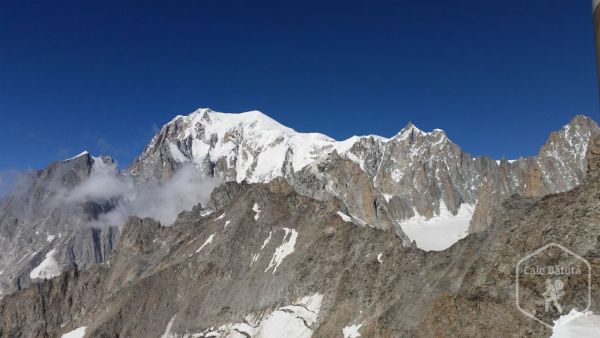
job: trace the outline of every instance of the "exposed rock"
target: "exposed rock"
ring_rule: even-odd
[[[600,171],[600,136],[596,136],[590,140],[588,147],[587,154],[587,160],[588,158],[587,167],[587,179],[593,179],[597,177]]]
[[[92,228],[83,226],[99,214],[112,208],[112,201],[90,202],[72,205],[65,205],[61,202],[64,192],[77,186],[88,178],[95,163],[100,162],[112,166],[113,160],[108,157],[92,157],[86,152],[69,160],[53,162],[47,169],[29,173],[0,203],[0,272],[0,296],[30,285],[30,273],[45,257],[51,249],[56,249],[55,258],[60,268],[75,266],[83,269],[103,261],[117,239],[118,232],[115,227]]]
[[[550,335],[550,330],[521,314],[514,305],[515,276],[514,267],[521,257],[548,242],[559,242],[586,258],[596,268],[599,263],[600,204],[600,180],[591,179],[569,192],[538,198],[516,196],[507,200],[494,212],[492,225],[480,234],[472,234],[443,252],[428,252],[400,245],[400,240],[389,232],[344,221],[337,212],[345,206],[337,198],[321,201],[299,195],[281,180],[268,184],[242,184],[238,189],[229,184],[233,198],[220,209],[204,217],[202,207],[182,214],[172,227],[163,227],[154,221],[131,218],[123,230],[116,249],[109,260],[84,272],[70,271],[58,277],[4,298],[0,302],[0,337],[55,337],[84,325],[87,335],[97,337],[157,337],[166,332],[172,337],[224,337],[235,332],[255,336],[264,323],[280,313],[296,313],[299,317],[281,315],[282,320],[305,319],[304,329],[315,337],[340,337],[343,328],[360,324],[360,337],[463,337],[512,336],[535,337]],[[318,302],[318,310],[312,315],[301,307],[312,299]],[[599,312],[600,296],[595,290],[592,295],[592,311]],[[599,287],[598,269],[593,269],[593,291]],[[275,272],[270,266],[273,259],[281,260]],[[260,217],[255,217],[255,203],[260,207]],[[212,195],[218,199],[222,191]]]

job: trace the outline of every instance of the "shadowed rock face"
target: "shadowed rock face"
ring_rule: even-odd
[[[115,250],[107,262],[82,272],[71,270],[53,279],[6,297],[0,301],[0,337],[56,337],[78,327],[87,327],[86,335],[96,337],[190,337],[250,335],[260,336],[276,318],[314,337],[340,337],[344,327],[360,325],[361,337],[537,337],[550,335],[549,330],[518,312],[514,304],[515,266],[524,255],[549,242],[557,242],[586,258],[593,267],[592,311],[600,311],[599,281],[600,181],[596,173],[599,140],[594,140],[587,151],[590,173],[585,183],[567,192],[539,197],[511,197],[493,211],[490,225],[479,234],[472,234],[443,252],[429,252],[402,246],[398,237],[387,231],[345,220],[338,211],[345,211],[345,204],[337,198],[319,200],[300,195],[285,180],[276,180],[268,184],[229,183],[216,190],[206,208],[198,207],[181,215],[172,227],[164,227],[150,219],[131,218],[124,227]]]

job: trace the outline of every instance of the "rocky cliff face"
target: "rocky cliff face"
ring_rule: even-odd
[[[586,172],[587,157],[586,153],[590,139],[594,139],[599,134],[597,124],[592,120],[583,116],[576,116],[571,122],[556,132],[552,132],[547,141],[541,148],[537,156],[513,161],[501,161],[498,167],[497,174],[489,176],[479,193],[479,199],[471,224],[471,232],[477,232],[486,228],[491,220],[490,216],[493,208],[499,205],[501,201],[514,194],[531,197],[538,197],[553,193],[566,191],[583,182]]]
[[[106,262],[82,272],[72,270],[55,278],[8,296],[0,301],[0,337],[57,337],[73,330],[85,331],[86,337],[267,337],[281,335],[303,337],[337,337],[356,332],[363,337],[537,337],[550,335],[550,330],[520,313],[514,305],[515,266],[522,257],[548,242],[560,243],[586,258],[593,268],[592,311],[599,312],[598,273],[600,245],[598,241],[600,181],[595,173],[598,141],[594,140],[588,150],[590,173],[585,183],[567,192],[539,197],[512,196],[492,212],[490,226],[478,234],[472,234],[443,252],[428,252],[401,245],[401,240],[391,232],[369,226],[349,216],[345,203],[337,198],[319,200],[298,194],[293,186],[280,178],[267,184],[230,182],[215,190],[209,203],[182,214],[172,226],[165,227],[150,219],[131,218],[124,227],[115,250]],[[533,307],[543,314],[543,303],[531,303]],[[573,296],[567,288],[566,298]]]
[[[64,193],[76,187],[86,180],[96,167],[113,165],[113,160],[107,157],[92,157],[86,152],[74,158],[53,163],[46,169],[30,173],[21,181],[13,192],[8,194],[0,203],[0,296],[30,285],[32,280],[55,277],[61,270],[72,267],[83,269],[103,261],[112,248],[118,234],[115,228],[110,226],[95,228],[83,226],[101,213],[110,209],[113,202],[106,200],[91,201],[84,203],[65,203]],[[44,269],[37,269],[41,274],[32,273],[35,267],[43,265]]]

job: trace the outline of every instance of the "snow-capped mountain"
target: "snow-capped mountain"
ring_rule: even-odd
[[[28,286],[34,276],[49,276],[71,266],[83,269],[106,259],[118,237],[119,229],[129,214],[158,219],[168,225],[180,211],[188,209],[203,199],[205,185],[201,177],[218,178],[212,182],[225,181],[266,183],[278,178],[286,180],[299,194],[323,201],[339,199],[344,207],[340,212],[354,224],[392,231],[407,246],[414,240],[419,248],[442,251],[470,232],[481,232],[489,225],[494,208],[510,195],[538,196],[568,190],[582,182],[585,176],[586,151],[589,138],[598,133],[598,125],[588,117],[578,116],[560,130],[552,134],[538,156],[510,161],[471,156],[450,140],[443,130],[423,131],[410,123],[392,137],[356,136],[341,142],[319,133],[299,133],[256,111],[238,114],[217,113],[209,109],[200,109],[187,116],[178,116],[164,126],[126,170],[118,173],[109,157],[94,157],[86,152],[67,160],[54,162],[49,168],[32,174],[19,193],[9,194],[0,204],[0,244],[3,251],[0,260],[0,291],[6,293]]]
[[[285,176],[289,170],[296,172],[334,151],[346,155],[364,166],[365,159],[358,157],[350,151],[352,147],[366,137],[354,137],[346,141],[338,142],[327,136],[317,133],[299,133],[292,129],[282,125],[259,111],[253,111],[237,114],[231,114],[215,112],[209,109],[200,109],[187,116],[178,116],[165,125],[131,166],[131,173],[143,179],[166,178],[185,163],[193,163],[208,174],[222,176],[227,180],[244,181],[252,183],[269,181],[276,177]],[[379,142],[387,142],[386,138],[376,137]]]
[[[449,139],[445,132],[439,129],[426,133],[410,123],[391,139],[379,136],[355,136],[341,142],[319,133],[300,133],[282,125],[258,111],[236,114],[217,113],[209,109],[200,109],[187,116],[179,116],[165,125],[130,167],[130,173],[140,180],[162,180],[170,177],[183,165],[192,164],[200,169],[205,175],[222,177],[227,181],[267,182],[276,177],[283,177],[303,193],[322,198],[329,194],[344,200],[354,214],[369,224],[386,228],[413,217],[432,218],[446,210],[455,215],[464,204],[464,211],[477,204],[472,229],[477,230],[486,227],[490,208],[504,198],[515,193],[536,196],[568,190],[581,182],[585,174],[585,151],[590,137],[598,132],[598,125],[587,117],[577,116],[559,131],[552,134],[537,156],[513,161],[497,161],[487,157],[472,157]],[[381,224],[378,215],[381,210],[390,215],[393,224]],[[351,169],[339,170],[352,165],[358,165],[359,171]],[[352,163],[341,164],[344,160]]]

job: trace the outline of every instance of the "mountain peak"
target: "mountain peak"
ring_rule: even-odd
[[[397,135],[397,136],[406,135],[410,134],[414,132],[420,134],[427,134],[421,130],[412,123],[412,121],[409,121],[404,128],[403,127]]]
[[[582,114],[577,114],[579,115],[574,116],[565,127],[569,126],[570,125],[596,125],[596,123],[594,120],[587,116]]]
[[[211,126],[222,131],[237,128],[247,129],[276,130],[292,134],[296,134],[296,131],[283,125],[260,111],[255,110],[239,113],[229,113],[217,112],[209,108],[200,108],[186,116],[179,116],[170,122],[169,124],[179,120],[183,121],[189,128],[194,128],[199,124],[205,126]]]
[[[589,137],[589,133],[594,130],[598,130],[598,125],[594,120],[587,116],[579,114],[574,117],[556,133],[565,138],[570,139],[574,137],[579,137],[579,138],[583,135],[585,138]]]
[[[73,160],[83,156],[89,155],[89,152],[86,150],[84,150],[84,151],[77,155],[67,159],[63,160],[63,162],[65,162]]]

